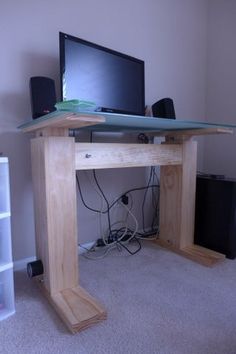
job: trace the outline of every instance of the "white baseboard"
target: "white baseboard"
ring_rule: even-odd
[[[31,257],[23,259],[14,262],[13,265],[13,270],[15,271],[26,270],[27,266],[27,263],[32,262],[36,260],[36,257]],[[79,255],[84,253],[94,245],[95,241],[93,242],[82,244],[79,246],[78,247],[78,253]]]

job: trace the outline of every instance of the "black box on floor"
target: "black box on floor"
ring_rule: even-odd
[[[197,176],[196,193],[196,202],[195,225],[195,232],[194,243],[221,253],[226,255],[227,258],[234,259],[236,256],[236,180],[217,178],[217,176]]]

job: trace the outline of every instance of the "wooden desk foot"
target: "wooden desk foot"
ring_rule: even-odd
[[[80,286],[73,288],[63,290],[51,296],[42,284],[43,291],[46,295],[49,301],[63,321],[71,332],[75,333],[87,328],[94,324],[98,323],[107,318],[106,310],[91,296]]]
[[[160,246],[166,248],[187,258],[192,260],[205,266],[213,266],[218,263],[224,260],[225,259],[225,255],[214,251],[194,244],[190,246],[185,247],[182,249],[177,249],[179,248],[173,246],[167,242],[162,240],[156,240],[155,243],[156,243]]]

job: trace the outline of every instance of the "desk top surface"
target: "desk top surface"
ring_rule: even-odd
[[[137,116],[109,113],[99,112],[80,112],[56,111],[28,122],[18,127],[24,132],[33,132],[48,128],[82,129],[89,129],[94,131],[129,132],[144,132],[157,133],[157,135],[168,135],[168,132],[173,132],[177,133],[183,132],[187,133],[191,131],[191,135],[200,135],[216,133],[232,133],[232,128],[236,128],[236,125],[232,124],[209,123],[205,122],[173,119],[153,118],[155,117]]]

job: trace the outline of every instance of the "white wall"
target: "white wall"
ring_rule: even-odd
[[[58,44],[58,32],[62,31],[137,57],[146,61],[146,103],[150,104],[165,96],[170,96],[174,99],[177,117],[185,119],[205,119],[206,39],[206,25],[207,5],[206,0],[147,0],[143,1],[129,0],[114,1],[110,0],[88,0],[84,1],[74,0],[60,1],[62,0],[40,1],[23,0],[19,2],[8,0],[1,4],[0,20],[1,48],[0,64],[1,70],[0,101],[0,151],[10,158],[11,180],[13,248],[14,260],[34,256],[34,234],[32,193],[30,163],[30,137],[17,130],[17,126],[31,118],[28,83],[31,76],[43,75],[55,78],[58,87],[59,77]],[[146,181],[144,170],[138,169],[131,172],[102,171],[99,175],[107,195],[111,198],[119,192],[114,189],[114,185],[118,185],[119,190],[125,190],[133,186],[138,186]],[[82,208],[79,215],[79,220],[88,220],[80,224],[80,242],[87,242],[97,238],[97,217],[90,215]],[[94,198],[90,187],[88,197]]]
[[[232,123],[236,125],[236,43],[235,39],[236,31],[236,2],[233,0],[209,0],[209,7],[208,30],[208,49],[207,78],[207,121],[212,122]],[[204,168],[206,172],[218,174],[223,174],[227,176],[236,178],[236,158],[235,154],[236,146],[236,137],[235,133],[231,136],[226,135],[216,136],[209,136],[206,141]]]

